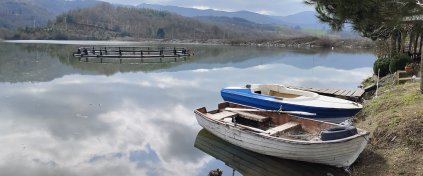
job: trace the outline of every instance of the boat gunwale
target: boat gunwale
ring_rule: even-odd
[[[251,92],[250,94],[237,92],[235,91],[231,91],[226,88],[225,88],[221,90],[221,92],[228,93],[241,96],[245,96],[249,98],[256,98],[257,100],[257,97],[253,97],[255,96],[269,98],[269,99],[258,98],[260,99],[260,100],[270,102],[274,102],[292,105],[292,106],[309,107],[311,106],[308,106],[299,104],[295,104],[292,102],[283,101],[283,99],[278,99],[273,96],[268,95],[258,94]],[[317,106],[313,106],[313,108],[321,109],[334,110],[341,110],[345,109],[350,110],[360,110],[362,109],[362,105],[359,106],[360,107],[348,108],[341,108],[327,107]],[[339,118],[337,117],[326,117],[329,118]],[[248,89],[246,88],[239,88],[242,89]],[[356,106],[358,106],[354,104],[352,103],[350,103]],[[319,96],[321,96],[320,94]]]

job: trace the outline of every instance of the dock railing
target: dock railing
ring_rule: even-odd
[[[127,46],[121,47],[108,46],[98,47],[91,46],[89,47],[79,47],[75,53],[73,53],[73,57],[91,57],[114,58],[152,58],[175,57],[184,57],[193,55],[192,51],[186,48],[180,47],[155,47],[157,48],[149,47],[131,47]]]

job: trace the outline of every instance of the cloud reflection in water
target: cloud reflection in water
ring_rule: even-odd
[[[245,68],[226,67],[204,68],[171,72],[149,73],[120,73],[109,76],[69,75],[42,83],[0,83],[0,120],[0,142],[2,146],[0,152],[0,169],[2,175],[205,175],[199,171],[213,159],[193,148],[195,138],[201,127],[197,125],[193,112],[194,107],[206,106],[213,109],[221,99],[219,93],[220,88],[233,85],[244,85],[248,83],[281,83],[290,85],[345,88],[354,88],[360,81],[371,73],[371,68],[358,68],[346,70],[318,66],[310,69],[303,69],[281,63],[256,65]]]

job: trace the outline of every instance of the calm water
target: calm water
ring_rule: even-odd
[[[210,170],[218,168],[224,170],[224,175],[258,174],[271,175],[275,173],[282,175],[341,175],[339,170],[326,166],[283,160],[256,154],[226,143],[201,130],[194,117],[193,109],[203,106],[214,109],[220,100],[219,89],[226,86],[243,85],[250,83],[280,83],[290,85],[341,88],[355,88],[363,79],[371,74],[371,66],[374,61],[374,54],[367,52],[297,50],[218,46],[187,46],[195,50],[196,55],[183,62],[147,64],[107,64],[79,62],[70,55],[79,45],[39,44],[22,44],[0,43],[0,175],[196,175],[207,175]]]

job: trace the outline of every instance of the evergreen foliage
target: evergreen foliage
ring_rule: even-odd
[[[381,77],[383,77],[387,75],[388,73],[389,75],[389,68],[391,59],[387,58],[378,58],[375,62],[373,66],[373,71],[375,75],[378,75],[378,71],[380,70],[379,75]]]
[[[389,69],[389,71],[392,73],[394,73],[399,70],[404,70],[404,67],[408,64],[412,62],[411,58],[408,55],[404,54],[399,54],[395,56],[390,60]]]

